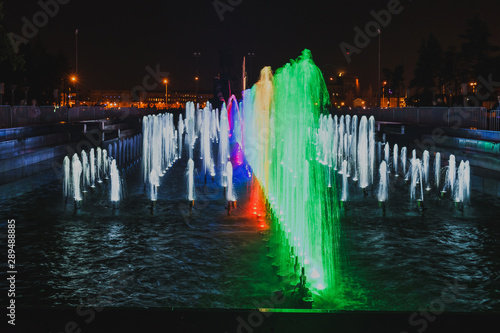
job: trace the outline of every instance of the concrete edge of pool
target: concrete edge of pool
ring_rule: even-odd
[[[95,307],[69,308],[25,308],[16,309],[16,326],[9,325],[9,332],[62,332],[66,333],[101,332],[150,332],[154,331],[169,332],[278,332],[389,332],[401,333],[422,332],[484,332],[487,328],[496,326],[500,318],[500,312],[475,313],[469,312],[444,312],[436,314],[420,312],[363,312],[307,310],[265,309],[261,312],[255,309],[206,309],[184,308],[102,308]]]

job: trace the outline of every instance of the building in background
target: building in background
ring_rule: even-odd
[[[166,107],[165,100],[165,91],[150,91],[142,92],[137,96],[132,96],[132,91],[128,90],[92,90],[90,93],[90,104],[95,106],[118,107],[132,107],[164,109]],[[187,101],[192,101],[200,104],[200,107],[204,107],[207,101],[213,100],[213,94],[207,92],[175,91],[168,92],[168,108],[184,108]]]

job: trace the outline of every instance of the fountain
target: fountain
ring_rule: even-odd
[[[417,200],[418,205],[420,206],[424,199],[423,194],[423,188],[422,167],[422,163],[420,159],[416,158],[411,159],[411,166],[410,170],[411,174],[410,197],[411,200]]]
[[[370,181],[370,169],[371,157],[368,150],[369,141],[368,130],[368,121],[365,115],[361,119],[359,127],[359,136],[357,154],[358,152],[359,174],[359,188],[365,189],[369,185]]]
[[[429,168],[430,170],[429,163],[429,152],[426,150],[424,150],[423,155],[423,164],[422,168],[423,178],[423,185],[426,191],[428,191],[431,189],[430,186],[430,181]]]
[[[90,159],[89,163],[90,165],[90,184],[92,189],[95,188],[96,171],[96,167],[95,156],[94,148],[91,148],[89,153]]]
[[[150,198],[153,203],[157,201],[158,193],[159,181],[159,177],[154,169],[153,169],[150,174],[149,178],[150,186]]]
[[[119,202],[120,198],[120,178],[115,159],[114,158],[111,162],[110,174],[111,184],[111,188],[110,199],[113,205],[113,209],[117,209],[117,202]]]
[[[72,169],[71,167],[72,174],[72,181],[73,197],[75,201],[75,209],[79,207],[81,203],[82,199],[81,187],[80,186],[80,181],[82,173],[82,166],[78,156],[79,155],[75,153],[72,158]]]
[[[399,177],[398,170],[398,143],[394,144],[393,153],[393,165],[395,176],[395,177]]]
[[[343,172],[342,177],[342,187],[341,202],[344,203],[347,201],[348,197],[348,178],[346,174],[347,166],[347,162],[345,159],[342,163],[342,168]]]
[[[439,192],[440,186],[440,180],[441,174],[440,176],[441,170],[441,157],[439,152],[438,151],[435,155],[434,167],[435,185]]]
[[[407,149],[404,145],[401,150],[401,160],[403,175],[405,177],[405,181],[407,181],[409,180],[409,176],[407,173],[406,167],[407,159]]]
[[[283,278],[296,272],[295,267],[304,269],[309,289],[322,294],[327,299],[333,300],[338,294],[340,283],[339,257],[338,200],[336,192],[331,190],[337,187],[332,182],[332,187],[317,186],[318,179],[328,179],[329,163],[323,164],[316,161],[318,140],[316,127],[319,122],[320,114],[327,111],[323,107],[329,103],[328,93],[321,71],[315,66],[309,51],[305,50],[298,59],[277,70],[273,79],[274,88],[270,105],[265,107],[274,111],[261,114],[269,123],[269,132],[260,133],[254,117],[246,113],[255,109],[255,99],[243,100],[243,114],[246,136],[256,138],[263,137],[269,145],[255,147],[256,153],[246,146],[245,155],[262,156],[267,148],[269,162],[255,175],[262,183],[267,183],[264,192],[271,204],[272,228],[273,243],[278,245],[273,249],[279,276]],[[332,162],[332,166],[339,165],[350,158],[344,150],[344,144],[349,142],[349,129],[345,129],[345,120],[341,115],[337,132],[332,134],[338,138],[337,148],[334,138],[332,148],[337,162]],[[290,264],[290,257],[296,254],[297,265]],[[252,168],[259,169],[258,164],[254,165],[250,162]],[[253,95],[244,93],[247,98]],[[254,120],[253,125],[247,122]],[[268,181],[264,181],[267,173]]]
[[[229,160],[227,163],[227,192],[226,197],[228,204],[227,208],[228,210],[228,215],[232,206],[235,207],[236,201],[236,196],[233,185],[233,169],[232,164]]]
[[[220,127],[220,134],[218,154],[218,162],[220,178],[220,182],[223,187],[226,192],[227,182],[227,162],[229,158],[229,125],[226,111],[224,106],[223,106],[221,114],[219,129]]]
[[[96,175],[97,181],[98,183],[102,183],[101,175],[102,169],[102,151],[100,147],[97,147],[96,152]]]
[[[81,151],[82,175],[82,185],[83,193],[87,193],[87,188],[90,184],[90,174],[89,163],[88,159],[87,154],[84,149]]]
[[[379,169],[379,185],[377,195],[378,200],[383,209],[384,214],[386,210],[385,205],[385,204],[388,198],[388,170],[386,161],[385,160],[381,162]]]

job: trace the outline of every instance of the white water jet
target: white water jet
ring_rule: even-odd
[[[352,137],[350,145],[352,147],[350,148],[351,154],[351,163],[353,171],[353,181],[358,181],[359,177],[358,171],[357,151],[358,145],[357,146],[358,134],[358,118],[355,114],[352,118],[352,131],[351,129]]]
[[[64,160],[63,161],[63,194],[65,198],[69,198],[71,195],[71,186],[72,180],[71,182],[70,165],[70,161],[68,156],[65,156]]]
[[[342,163],[342,168],[343,172],[342,177],[342,186],[341,201],[343,202],[347,201],[348,197],[348,186],[347,167],[347,162],[345,159]]]
[[[366,116],[362,116],[359,127],[359,133],[357,155],[359,179],[359,187],[363,189],[369,185],[370,177],[370,158],[368,150],[369,139],[368,136],[368,122]]]
[[[395,176],[396,177],[400,176],[399,175],[398,170],[398,144],[396,143],[393,148],[393,165]]]
[[[188,200],[190,201],[194,201],[195,199],[194,180],[194,163],[193,159],[189,158],[187,165],[187,182]]]
[[[423,186],[424,186],[426,190],[430,190],[430,179],[429,175],[430,169],[429,158],[429,152],[426,150],[424,150],[423,155],[423,172],[422,170],[423,176]]]
[[[102,170],[103,178],[105,179],[109,179],[109,175],[108,177],[109,171],[109,162],[108,153],[106,149],[103,149],[102,152]]]
[[[79,155],[75,153],[72,158],[72,179],[73,197],[76,202],[81,201],[82,199],[82,195],[81,190],[80,183],[82,172],[82,166],[78,156]]]
[[[449,157],[449,161],[446,173],[446,176],[445,185],[443,189],[443,192],[449,191],[452,198],[454,197],[454,189],[456,174],[456,166],[455,157],[452,153]]]
[[[381,162],[379,169],[379,185],[377,195],[379,202],[386,202],[388,198],[388,173],[386,161],[385,160]]]
[[[228,161],[227,164],[227,185],[228,183],[227,190],[227,201],[233,202],[231,201],[236,201],[236,196],[233,185],[233,169],[232,165],[230,161]]]
[[[90,184],[90,174],[89,163],[87,154],[84,149],[81,152],[82,173],[82,186],[83,192],[87,192],[87,188]]]
[[[89,157],[90,175],[90,186],[93,188],[95,188],[96,170],[96,165],[94,148],[91,148],[90,150]]]
[[[102,183],[101,175],[102,165],[102,151],[100,147],[97,147],[96,152],[96,175],[97,181],[98,183]]]
[[[439,190],[440,186],[440,181],[441,163],[441,157],[439,152],[437,152],[435,156],[434,167],[435,184],[437,189]]]
[[[368,145],[369,167],[369,180],[370,184],[374,184],[375,170],[375,120],[374,116],[370,116],[368,120]]]
[[[403,175],[405,178],[405,180],[408,180],[409,178],[407,174],[406,166],[407,160],[407,149],[404,145],[401,150],[401,160]]]
[[[387,141],[384,145],[384,159],[386,163],[387,166],[391,165],[390,164],[390,149],[389,144]],[[388,172],[390,172],[389,169]]]
[[[154,169],[153,169],[150,174],[149,178],[150,186],[150,197],[151,201],[157,201],[158,193],[158,188],[160,184],[159,181],[159,177]]]
[[[411,200],[423,201],[424,197],[423,196],[423,189],[422,168],[422,164],[421,159],[415,158],[411,160],[411,174],[410,197]]]
[[[112,203],[118,202],[120,199],[120,178],[115,159],[113,159],[111,163],[110,173],[111,183],[111,189],[110,198]]]
[[[230,155],[229,150],[229,125],[227,116],[227,112],[225,112],[225,109],[222,109],[219,128],[220,130],[219,148],[218,153],[218,165],[220,170],[219,172],[221,176],[221,184],[223,187],[227,187],[227,163]]]

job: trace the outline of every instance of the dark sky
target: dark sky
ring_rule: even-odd
[[[374,20],[369,11],[386,9],[389,1],[336,0],[331,1],[241,0],[219,0],[219,2],[238,4],[233,10],[224,12],[222,22],[214,7],[214,0],[199,1],[189,0],[162,1],[144,0],[129,2],[114,0],[59,0],[68,3],[60,6],[58,13],[49,19],[47,24],[39,29],[37,36],[44,45],[55,52],[60,48],[68,58],[73,69],[75,64],[75,29],[79,28],[78,41],[78,67],[82,86],[91,89],[129,89],[142,84],[148,66],[155,68],[158,64],[161,71],[169,72],[170,88],[180,90],[194,88],[195,64],[194,52],[202,52],[199,61],[200,90],[212,90],[212,78],[219,72],[219,50],[229,47],[233,50],[234,70],[239,73],[243,56],[249,52],[255,52],[252,75],[255,79],[261,67],[269,65],[276,69],[299,55],[304,48],[310,49],[316,63],[328,76],[339,71],[359,75],[362,89],[366,89],[370,83],[375,87],[378,68],[378,38],[374,37],[361,53],[352,55],[352,61],[349,65],[339,47],[341,41],[354,45],[354,27],[365,28],[366,23]],[[402,12],[392,16],[390,24],[382,28],[381,47],[382,67],[394,68],[398,64],[405,64],[405,78],[408,83],[412,77],[420,42],[432,31],[445,49],[450,45],[460,46],[460,35],[464,32],[466,20],[476,14],[488,23],[493,34],[491,42],[500,46],[499,1],[431,0],[401,0]],[[7,31],[21,34],[23,16],[33,22],[33,17],[41,8],[36,0],[5,0],[5,22]]]

